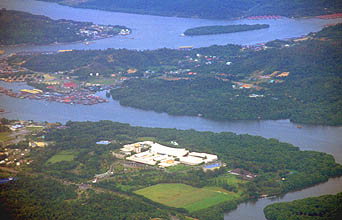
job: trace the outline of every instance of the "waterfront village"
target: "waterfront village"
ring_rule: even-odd
[[[1,119],[0,124],[1,128],[0,137],[0,168],[6,167],[8,169],[14,169],[19,168],[24,165],[29,165],[32,163],[32,159],[30,157],[30,152],[35,148],[42,149],[53,143],[44,140],[45,138],[44,134],[52,127],[58,126],[58,124],[43,122],[38,122],[19,120],[11,120]]]
[[[84,44],[88,45],[90,43],[89,41],[112,37],[117,34],[122,35],[128,35],[131,33],[130,29],[125,28],[120,26],[107,25],[103,25],[93,24],[92,25],[83,27],[84,28],[80,28],[76,34],[86,38],[85,39]]]

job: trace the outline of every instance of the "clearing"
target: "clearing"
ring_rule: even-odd
[[[50,158],[47,162],[47,164],[52,164],[63,161],[73,161],[73,160],[77,154],[75,151],[69,150],[64,150],[62,151],[61,151],[56,154]]]
[[[228,192],[222,189],[220,190],[208,188],[196,188],[188,185],[182,184],[158,184],[153,186],[142,189],[135,191],[135,193],[143,196],[156,202],[169,206],[179,208],[184,208],[191,212],[192,212],[218,204],[239,197],[239,195],[234,193]]]

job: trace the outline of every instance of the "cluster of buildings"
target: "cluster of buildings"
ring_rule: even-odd
[[[130,34],[130,30],[128,29],[121,29],[120,33],[118,34],[123,35],[129,35]]]
[[[197,165],[205,163],[210,163],[219,160],[217,156],[212,154],[196,152],[191,152],[183,148],[175,148],[169,147],[150,141],[144,141],[131,144],[125,145],[120,149],[120,153],[116,153],[115,156],[119,156],[122,155],[121,158],[126,157],[126,160],[133,161],[139,163],[151,165],[157,165],[160,167],[165,167],[174,166],[180,164],[193,165]]]
[[[17,166],[17,167],[23,164],[26,164],[28,165],[33,161],[25,157],[29,154],[30,150],[31,149],[17,149],[5,148],[0,150],[0,166]]]
[[[78,35],[89,37],[94,39],[105,38],[114,36],[118,31],[120,35],[126,35],[130,34],[131,31],[130,30],[126,28],[122,28],[117,26],[107,25],[101,25],[93,24],[94,25],[84,27],[80,29]]]
[[[19,167],[25,164],[29,166],[32,162],[30,155],[31,150],[36,147],[39,148],[43,148],[49,145],[51,142],[44,141],[45,137],[44,135],[40,136],[42,132],[45,133],[44,129],[49,128],[56,126],[56,124],[43,122],[38,122],[18,120],[13,120],[1,125],[6,126],[11,130],[11,133],[6,136],[7,140],[0,141],[0,166],[13,167]],[[19,142],[28,140],[28,144],[26,147],[14,148]],[[28,139],[26,136],[29,135],[35,136],[38,138]]]

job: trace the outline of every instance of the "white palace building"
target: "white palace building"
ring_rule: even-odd
[[[164,167],[173,166],[181,163],[189,165],[198,165],[204,163],[209,163],[218,160],[217,156],[212,154],[195,152],[191,152],[183,148],[175,148],[164,146],[158,143],[155,143],[151,141],[145,141],[126,145],[120,149],[121,153],[131,156],[125,158],[128,160],[149,165],[157,165],[160,167]],[[131,155],[134,151],[135,154]]]

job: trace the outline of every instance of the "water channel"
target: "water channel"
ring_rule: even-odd
[[[0,0],[0,8],[5,8],[13,10],[18,10],[40,15],[44,15],[54,19],[69,19],[77,21],[89,21],[98,24],[113,24],[124,25],[132,29],[133,33],[127,36],[118,36],[111,38],[99,40],[94,43],[87,45],[81,42],[77,43],[62,44],[43,46],[33,46],[7,47],[3,48],[8,52],[27,51],[56,51],[62,49],[96,49],[117,48],[140,49],[177,48],[180,46],[189,46],[200,47],[209,46],[215,44],[220,45],[224,45],[229,43],[236,44],[248,45],[271,41],[271,40],[298,37],[305,34],[321,30],[327,24],[341,22],[342,19],[326,20],[313,18],[299,19],[293,19],[287,18],[275,20],[272,19],[259,21],[255,20],[212,20],[188,18],[166,17],[120,13],[109,12],[100,10],[80,9],[63,6],[53,3],[43,2],[31,0]],[[209,25],[248,24],[254,24],[257,23],[265,23],[270,25],[270,28],[248,32],[244,32],[228,34],[189,37],[182,37],[180,36],[186,29],[194,27]]]
[[[55,51],[61,49],[95,49],[118,48],[143,49],[152,49],[164,47],[175,48],[182,45],[192,45],[196,47],[230,43],[243,44],[253,44],[273,40],[299,36],[314,31],[320,30],[325,24],[337,22],[341,20],[296,19],[266,20],[261,22],[271,24],[271,28],[267,30],[261,30],[237,34],[196,37],[182,37],[178,35],[188,28],[204,25],[242,23],[262,23],[258,21],[241,20],[233,21],[211,20],[184,18],[164,17],[118,13],[84,9],[77,9],[50,3],[27,0],[0,0],[0,7],[24,11],[36,14],[45,15],[55,19],[65,18],[80,21],[90,21],[101,24],[116,24],[125,25],[133,29],[133,35],[126,37],[116,37],[97,41],[93,44],[86,45],[82,43],[42,46],[5,47],[6,52],[29,51]],[[56,122],[65,122],[69,120],[80,121],[90,121],[109,120],[121,122],[139,126],[172,128],[219,132],[226,131],[243,134],[259,135],[268,138],[275,138],[298,146],[303,150],[312,150],[325,152],[334,155],[337,162],[342,163],[342,127],[303,125],[302,129],[297,128],[297,125],[287,120],[267,121],[229,121],[221,122],[208,120],[198,117],[189,117],[171,116],[164,113],[159,113],[120,106],[119,102],[111,100],[107,103],[90,106],[78,105],[69,105],[60,103],[25,99],[16,99],[0,94],[0,108],[7,110],[2,116],[11,119],[17,119]],[[325,183],[296,192],[289,193],[282,197],[271,199],[261,199],[257,201],[240,204],[239,208],[225,215],[226,220],[244,219],[249,220],[264,220],[263,208],[272,202],[288,201],[327,194],[335,194],[342,191],[342,178],[334,178]],[[25,84],[0,82],[0,86],[17,90],[29,87]]]

